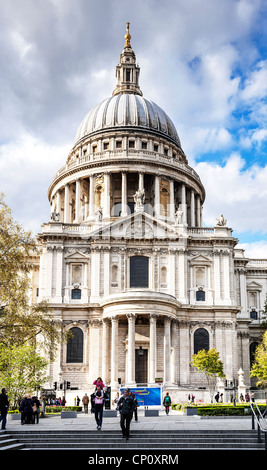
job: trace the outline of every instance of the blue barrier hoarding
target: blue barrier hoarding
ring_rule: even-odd
[[[161,387],[130,387],[130,392],[134,394],[138,402],[139,406],[161,406]],[[122,393],[124,393],[124,388],[121,388]]]

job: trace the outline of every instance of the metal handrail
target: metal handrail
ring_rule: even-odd
[[[255,405],[257,409],[259,415],[263,422],[264,422],[265,426],[265,431],[262,432],[267,432],[267,421],[266,421],[264,416],[262,414],[256,402]]]
[[[261,413],[256,403],[255,405],[257,410],[259,414],[258,416],[254,409],[252,403],[250,403],[250,407],[252,411],[252,429],[255,429],[255,420],[256,418],[257,425],[258,441],[259,443],[262,442],[261,436],[261,432],[265,433],[264,434],[265,442],[265,450],[267,450],[267,425],[266,428],[263,427],[260,421],[260,419],[261,417],[264,422],[266,426],[266,422]]]

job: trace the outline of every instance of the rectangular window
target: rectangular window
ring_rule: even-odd
[[[135,148],[135,141],[134,140],[130,140],[129,143],[129,148]]]
[[[122,148],[122,141],[116,141],[116,148]]]
[[[145,288],[149,287],[148,282],[148,274],[149,258],[145,256],[134,256],[130,258],[130,287],[138,287]]]
[[[108,150],[109,148],[109,144],[110,143],[106,142],[104,144],[104,150]]]
[[[158,152],[159,146],[155,144],[154,147],[154,151],[157,152]]]
[[[131,69],[126,69],[126,81],[130,81],[131,79]]]

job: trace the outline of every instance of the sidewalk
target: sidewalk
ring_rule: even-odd
[[[138,410],[138,421],[132,420],[131,425],[132,431],[137,430],[212,430],[251,430],[252,426],[251,417],[218,417],[202,418],[191,416],[181,415],[174,411],[170,411],[170,415],[166,416],[165,411],[159,410],[159,417],[144,417],[144,410]],[[30,431],[51,430],[96,430],[96,425],[94,415],[90,413],[86,415],[83,413],[78,413],[77,418],[67,419],[62,419],[60,415],[56,416],[51,416],[39,420],[39,424],[29,425],[21,425],[20,420],[7,420],[7,428],[14,431],[23,429],[24,432]],[[120,430],[119,412],[117,417],[110,418],[104,417],[103,419],[102,430],[109,431]]]

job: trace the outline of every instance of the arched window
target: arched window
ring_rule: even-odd
[[[196,301],[205,301],[205,291],[201,290],[197,290],[199,291],[196,291]]]
[[[196,330],[194,334],[194,354],[203,349],[207,350],[208,352],[209,348],[209,334],[207,330],[203,328],[200,328]]]
[[[70,329],[72,335],[68,341],[67,346],[67,363],[82,363],[83,361],[83,332],[80,328],[74,327]]]
[[[148,270],[149,258],[145,256],[134,256],[130,258],[130,287],[137,287],[146,288],[149,286],[148,275]]]

